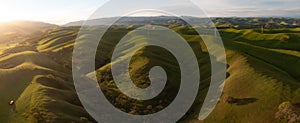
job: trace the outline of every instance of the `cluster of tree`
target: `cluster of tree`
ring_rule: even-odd
[[[87,26],[107,25],[108,24],[117,19],[119,20],[113,24],[116,25],[132,25],[130,26],[137,25],[145,25],[149,24],[158,25],[169,25],[174,26],[183,25],[187,25],[189,24],[185,21],[188,20],[191,22],[206,27],[212,27],[210,26],[215,25],[219,28],[261,28],[262,26],[266,28],[291,28],[300,27],[300,18],[294,18],[272,17],[225,17],[207,18],[203,18],[187,16],[180,17],[168,16],[160,16],[156,17],[127,17],[117,18],[111,17],[113,18],[103,18],[91,20],[87,21]],[[67,26],[80,26],[84,22],[80,21],[78,22],[74,22],[64,25]]]
[[[167,101],[162,99],[156,99],[147,101],[139,100],[134,99],[127,96],[122,93],[118,88],[112,78],[111,72],[109,68],[105,69],[107,70],[102,70],[98,72],[97,71],[97,76],[100,87],[102,91],[106,97],[111,103],[112,104],[119,109],[124,112],[130,113],[131,114],[135,114],[142,115],[155,113],[163,109],[168,105]]]
[[[278,108],[280,110],[275,114],[275,118],[288,121],[288,123],[300,123],[300,110],[290,102],[288,101],[286,102],[282,102],[284,103],[280,104]]]
[[[216,26],[220,28],[225,27],[230,28],[234,27],[239,28],[262,28],[260,27],[269,28],[293,28],[300,27],[300,19],[294,18],[254,18],[256,17],[248,18],[236,18],[232,17],[234,18],[213,18],[212,20],[215,24]]]

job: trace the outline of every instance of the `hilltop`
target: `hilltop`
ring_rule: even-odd
[[[57,27],[57,25],[45,23],[44,22],[30,21],[14,21],[10,22],[6,22],[0,23],[0,36],[8,36],[23,36],[28,35],[40,32],[43,30],[49,29],[55,27]],[[5,39],[1,39],[1,42],[5,41],[3,40]]]
[[[275,115],[278,111],[279,105],[287,101],[291,102],[296,108],[300,102],[300,72],[298,68],[300,67],[300,45],[299,41],[300,35],[300,28],[266,28],[262,34],[260,28],[242,29],[231,27],[219,30],[225,45],[228,64],[227,77],[224,90],[221,99],[211,114],[203,122],[207,123],[216,122],[227,122],[231,123],[240,122],[275,122],[286,123],[286,119],[276,119]],[[47,24],[39,23],[36,30],[40,33],[35,33],[31,35],[26,35],[26,39],[18,42],[9,48],[5,47],[0,56],[0,91],[5,93],[0,93],[0,122],[48,122],[52,123],[59,122],[96,122],[89,115],[82,106],[76,94],[71,74],[71,68],[72,52],[75,40],[79,31],[79,27],[62,27]],[[161,48],[155,47],[146,47],[139,50],[134,56],[130,63],[130,73],[136,85],[143,88],[149,85],[148,71],[151,67],[160,65],[166,68],[168,77],[166,90],[156,98],[152,100],[142,101],[132,99],[127,97],[118,90],[111,75],[110,66],[115,63],[110,60],[114,47],[122,37],[127,34],[133,37],[125,44],[127,48],[140,45],[144,38],[137,36],[134,32],[135,27],[124,25],[118,25],[110,28],[103,38],[98,50],[96,57],[96,65],[97,79],[102,90],[111,103],[122,111],[133,114],[150,114],[159,111],[170,104],[176,95],[180,81],[180,71],[177,61],[171,53]],[[180,34],[189,43],[196,55],[201,73],[201,82],[197,98],[189,111],[179,122],[198,122],[197,117],[210,83],[211,76],[210,61],[206,46],[203,42],[201,37],[189,26],[179,24],[170,26],[170,28]],[[87,71],[86,77],[88,79],[93,71]],[[233,103],[228,103],[228,97],[234,99]],[[8,104],[12,100],[16,101],[14,106]],[[87,28],[93,30],[102,28],[101,27],[95,28]],[[131,50],[124,50],[124,55]],[[217,46],[213,41],[211,45]],[[25,30],[30,28],[24,27]]]
[[[300,18],[293,18],[271,17],[212,17],[211,19],[213,23],[204,23],[200,24],[203,26],[204,25],[209,26],[213,24],[217,27],[222,28],[251,28],[260,28],[263,26],[266,28],[295,28],[300,27]],[[81,26],[84,22],[88,26],[92,26],[107,25],[119,18],[121,19],[114,23],[114,25],[145,25],[147,24],[166,25],[174,24],[179,25],[185,25],[186,23],[181,19],[177,17],[169,16],[145,17],[131,17],[127,16],[129,17],[114,17],[106,18],[92,19],[84,21],[78,21],[68,23],[62,26]],[[207,18],[201,18],[189,16],[184,16],[180,18],[185,18],[190,20],[197,19],[201,19],[208,22]]]
[[[58,27],[57,25],[50,24],[41,22],[31,21],[13,21],[11,22],[6,22],[0,23],[0,51],[8,47],[14,46],[16,44],[26,40],[27,39],[29,39],[35,35],[40,35],[44,31],[48,29]]]

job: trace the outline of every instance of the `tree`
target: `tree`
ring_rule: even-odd
[[[228,96],[224,98],[224,103],[232,104],[237,102],[237,100],[231,96]]]
[[[280,110],[275,114],[275,118],[285,120],[289,122],[287,123],[300,123],[300,114],[299,109],[298,109],[294,106],[293,105],[291,102],[287,101],[282,103],[281,103],[278,108]]]

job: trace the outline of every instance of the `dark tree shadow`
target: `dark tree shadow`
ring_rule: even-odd
[[[14,103],[12,106],[12,111],[17,112],[16,107],[16,105]]]
[[[256,102],[258,99],[256,98],[236,98],[236,100],[235,104],[238,105],[245,105]]]
[[[293,104],[296,108],[300,108],[300,103],[296,103],[294,104]]]

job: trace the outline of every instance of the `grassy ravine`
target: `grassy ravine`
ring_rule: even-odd
[[[155,113],[161,110],[172,102],[176,95],[179,87],[180,79],[180,70],[177,62],[173,55],[167,51],[161,48],[152,46],[150,47],[146,47],[136,52],[131,61],[130,68],[130,72],[133,82],[139,87],[144,88],[148,86],[150,81],[148,77],[148,71],[154,66],[162,66],[166,70],[168,78],[166,87],[161,94],[154,98],[154,99],[143,101],[132,99],[121,93],[120,92],[114,83],[111,73],[110,68],[110,61],[106,62],[106,65],[98,69],[97,72],[98,81],[102,90],[111,103],[122,111],[133,114],[138,114],[142,115]],[[199,62],[198,63],[200,67],[202,84],[201,85],[201,95],[205,94],[207,91],[207,87],[209,83],[210,67],[209,61],[208,54],[202,51],[200,45],[201,41],[200,37],[191,37],[187,35],[182,35],[188,42],[196,54]],[[121,53],[125,54],[130,51],[131,47],[139,46],[141,42],[147,39],[137,37],[133,31],[129,33],[132,38],[126,44],[127,49],[129,50],[125,50]],[[116,44],[111,43],[108,45],[106,44],[110,42],[104,42],[101,48],[98,48],[102,51],[107,52],[114,50],[111,46]],[[204,98],[199,98],[194,104],[199,104]],[[111,33],[115,33],[113,28],[105,35],[109,35]],[[190,110],[189,113],[191,114],[197,110]],[[109,41],[113,42],[119,39],[117,38]],[[108,58],[100,57],[100,61]],[[107,57],[111,57],[111,52]],[[98,53],[101,54],[101,52]],[[114,62],[111,63],[114,64]]]
[[[227,29],[225,30],[220,30],[226,49],[228,64],[228,75],[222,97],[231,96],[240,99],[240,103],[234,104],[229,104],[225,103],[221,100],[213,112],[203,122],[208,123],[268,123],[285,122],[274,118],[280,103],[287,101],[294,103],[300,103],[300,60],[300,39],[299,29],[287,29],[265,30],[265,35],[256,30],[245,30]],[[61,122],[66,123],[79,123],[93,120],[82,107],[75,91],[71,75],[71,59],[74,42],[76,36],[79,28],[75,27],[55,27],[51,29],[33,37],[12,48],[6,49],[0,57],[0,92],[5,92],[0,94],[0,122],[42,123],[46,122],[53,123]],[[143,87],[149,86],[148,73],[149,69],[153,66],[160,65],[167,69],[168,79],[168,88],[158,97],[152,100],[146,101],[139,101],[130,99],[120,93],[116,87],[110,73],[110,57],[113,50],[113,46],[128,32],[133,30],[130,28],[122,28],[114,27],[108,31],[103,40],[96,57],[97,75],[99,82],[101,88],[113,105],[128,113],[137,114],[145,114],[154,113],[160,110],[169,104],[176,94],[174,90],[178,89],[178,66],[176,61],[172,55],[163,49],[155,47],[147,47],[138,51],[131,61],[130,68],[130,72],[136,85]],[[184,27],[180,26],[173,29],[182,34],[196,53],[201,73],[201,82],[198,97],[189,112],[178,122],[201,122],[197,120],[198,113],[208,88],[210,79],[210,61],[205,47],[200,37],[195,35],[192,29],[186,32],[182,31]],[[127,47],[140,45],[138,43],[129,41]],[[12,106],[8,105],[9,100],[14,100],[17,102]],[[123,53],[130,52],[126,49]]]
[[[271,34],[260,34],[248,30],[242,33],[244,31],[229,29],[231,30],[222,30],[221,33],[227,52],[228,63],[229,65],[228,71],[230,75],[226,82],[223,94],[223,98],[227,96],[232,96],[241,99],[254,99],[253,101],[243,104],[227,104],[221,101],[212,113],[204,122],[209,122],[244,123],[263,123],[268,122],[272,123],[277,122],[285,122],[284,120],[280,121],[275,118],[275,114],[278,110],[279,104],[285,101],[290,101],[293,103],[299,103],[300,99],[300,89],[299,76],[295,75],[299,73],[299,66],[297,62],[300,58],[296,55],[299,51],[291,51],[288,49],[291,53],[287,52],[282,53],[281,51],[286,51],[285,46],[297,43],[297,39],[289,39],[282,44],[277,42],[281,42],[278,38],[282,35],[299,35],[293,32],[284,34],[284,32],[279,34],[275,33]],[[255,40],[268,35],[273,35],[267,40]],[[246,39],[252,36],[253,40]],[[281,49],[282,50],[272,49],[269,47]],[[296,45],[294,49],[297,49]]]
[[[82,122],[82,119],[86,119],[93,120],[82,107],[80,102],[77,97],[72,81],[70,65],[71,63],[71,55],[72,47],[65,42],[74,42],[74,36],[69,40],[58,35],[60,34],[72,36],[71,32],[77,34],[78,29],[68,28],[54,28],[43,34],[34,36],[31,40],[27,40],[21,43],[14,48],[11,48],[4,51],[0,58],[0,76],[1,84],[0,91],[1,89],[0,98],[1,99],[0,106],[0,121],[4,123],[7,122],[29,123],[54,122]],[[15,104],[12,106],[8,105],[10,100],[14,100]],[[50,40],[51,41],[46,43],[46,40]]]

